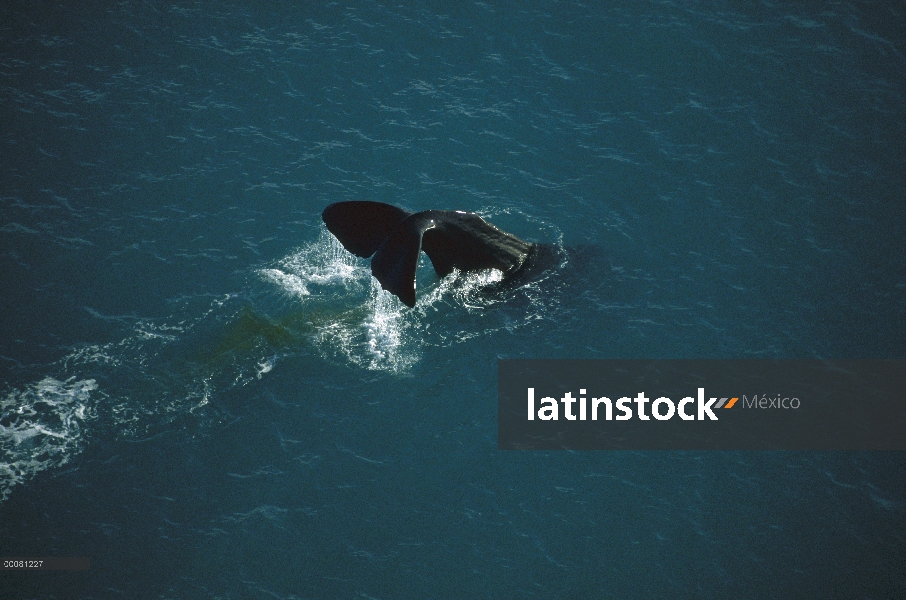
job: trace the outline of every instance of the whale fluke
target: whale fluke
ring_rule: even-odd
[[[385,203],[362,201],[348,201],[329,205],[321,215],[328,229],[348,251],[363,258],[372,257],[371,272],[385,290],[395,295],[410,308],[416,306],[416,272],[420,250],[424,250],[438,275],[442,277],[452,272],[454,268],[464,271],[487,269],[497,269],[508,275],[518,270],[532,250],[533,245],[498,229],[474,213],[436,210],[411,213]]]
[[[329,230],[342,244],[349,251],[362,259],[372,256],[398,225],[411,213],[385,203],[365,201],[348,201],[331,204],[322,212],[322,218]]]

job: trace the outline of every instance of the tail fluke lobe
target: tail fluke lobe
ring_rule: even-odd
[[[343,245],[348,251],[362,258],[367,258],[373,255],[394,230],[410,213],[388,204],[368,201],[348,201],[331,204],[322,211],[322,218],[328,229]]]
[[[416,302],[416,273],[424,232],[434,226],[432,221],[421,218],[421,212],[405,219],[383,243],[374,255],[371,266],[372,274],[381,284],[383,289],[395,295],[410,308],[414,307]]]

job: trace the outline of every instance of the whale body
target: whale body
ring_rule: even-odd
[[[322,218],[328,229],[348,251],[362,258],[372,257],[371,270],[383,289],[395,295],[408,307],[413,308],[416,302],[416,271],[420,252],[424,249],[438,275],[443,278],[454,270],[469,271],[488,269],[501,270],[506,278],[519,271],[536,246],[500,230],[474,213],[459,211],[433,210],[411,213],[386,203],[364,201],[349,201],[331,204],[323,210]]]

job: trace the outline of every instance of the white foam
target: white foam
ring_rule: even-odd
[[[313,306],[313,313],[323,316],[325,303],[332,307],[345,303],[347,308],[334,313],[327,320],[313,323],[317,329],[312,341],[324,357],[341,357],[362,368],[405,374],[419,360],[425,345],[446,345],[495,331],[494,327],[473,328],[449,335],[429,331],[430,319],[425,319],[429,312],[435,312],[454,301],[458,310],[482,318],[483,312],[497,301],[479,294],[482,289],[503,280],[503,272],[492,269],[468,273],[454,272],[438,281],[425,255],[421,256],[416,276],[418,293],[416,306],[410,310],[396,297],[382,290],[379,283],[372,276],[367,260],[360,259],[349,253],[335,237],[322,227],[319,239],[281,260],[273,267],[259,270],[259,274],[304,306]]]
[[[274,268],[272,269],[263,269],[259,272],[267,278],[276,283],[292,295],[299,296],[306,296],[310,295],[308,288],[303,279],[298,276],[291,273],[286,273],[278,269]]]
[[[13,391],[0,401],[0,480],[0,501],[5,500],[14,486],[29,479],[42,470],[64,465],[81,450],[84,424],[95,418],[97,401],[93,394],[98,388],[96,382],[90,379],[76,381],[74,377],[62,382],[51,377],[47,377],[21,391]]]
[[[275,268],[260,269],[259,273],[267,279],[279,285],[288,294],[298,297],[317,295],[319,287],[342,287],[348,289],[361,289],[361,282],[363,274],[369,271],[363,261],[346,251],[340,243],[322,226],[319,240],[305,246],[291,255],[281,260]]]
[[[349,253],[335,237],[322,227],[319,239],[281,260],[273,267],[259,270],[259,274],[296,300],[323,308],[322,300],[335,307],[338,299],[347,301],[348,308],[325,321],[317,322],[313,341],[322,355],[330,356],[338,353],[354,364],[372,370],[405,371],[418,360],[418,354],[410,337],[405,333],[412,328],[412,316],[406,314],[407,308],[393,296],[383,291],[371,274],[368,262]],[[269,370],[262,362],[259,366],[259,376]]]
[[[371,293],[370,314],[363,324],[366,330],[368,359],[362,364],[373,370],[387,370],[397,372],[405,372],[419,360],[418,343],[409,333],[418,325],[417,321],[405,312],[409,310],[396,297],[382,289],[376,279],[371,279]]]
[[[257,370],[257,379],[261,379],[263,375],[269,373],[275,366],[277,359],[276,355],[272,357],[264,360],[258,363],[256,368]]]

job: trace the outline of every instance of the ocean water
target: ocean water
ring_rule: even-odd
[[[902,2],[356,2],[12,2],[0,14],[0,556],[90,556],[90,571],[0,573],[2,598],[569,598],[892,598],[906,594],[906,457],[903,453],[759,452],[503,452],[496,450],[496,361],[501,358],[898,358],[906,357],[906,4]],[[324,206],[349,199],[377,200],[408,209],[467,209],[528,241],[558,244],[564,255],[519,288],[499,290],[493,271],[438,279],[423,262],[416,309],[409,310],[373,282],[367,262],[345,252],[320,223]]]

